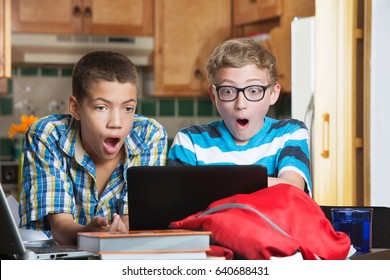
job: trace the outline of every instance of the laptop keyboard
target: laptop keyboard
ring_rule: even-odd
[[[68,252],[81,251],[75,246],[68,246],[60,245],[54,242],[54,240],[43,240],[41,241],[36,241],[28,242],[25,244],[25,248],[36,253],[53,253],[64,252]]]
[[[75,247],[71,247],[57,246],[49,246],[45,247],[45,246],[42,247],[26,246],[26,249],[32,251],[37,254],[48,253],[52,253],[69,252],[73,252],[78,251],[80,250]]]

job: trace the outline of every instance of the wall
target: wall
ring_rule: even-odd
[[[372,40],[371,45],[372,49],[371,64],[371,117],[371,131],[370,136],[371,140],[371,171],[371,204],[378,206],[390,206],[390,181],[388,175],[390,168],[389,160],[390,158],[390,126],[388,122],[388,115],[390,103],[390,87],[388,83],[389,79],[390,51],[390,32],[389,28],[390,24],[390,1],[386,0],[372,0]]]

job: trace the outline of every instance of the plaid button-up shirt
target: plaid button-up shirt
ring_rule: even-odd
[[[49,213],[69,213],[73,215],[75,222],[83,225],[89,223],[94,216],[103,216],[111,220],[114,213],[119,210],[119,214],[127,214],[127,183],[126,172],[131,166],[150,165],[165,165],[167,148],[167,134],[164,128],[156,121],[140,115],[135,115],[133,127],[128,135],[125,143],[126,159],[121,161],[116,167],[100,197],[99,198],[95,184],[96,172],[95,166],[91,159],[82,148],[79,136],[79,123],[69,115],[52,115],[41,119],[32,125],[26,134],[24,146],[25,154],[24,158],[23,181],[20,193],[20,226],[28,229],[43,230],[49,236],[51,235],[49,222],[47,217]],[[122,201],[120,209],[118,209],[118,201]]]

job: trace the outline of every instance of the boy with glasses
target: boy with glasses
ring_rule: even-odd
[[[216,47],[205,66],[210,84],[209,89],[209,94],[222,119],[208,124],[194,125],[181,129],[175,138],[168,156],[168,163],[172,165],[206,165],[210,164],[229,165],[259,164],[267,167],[269,177],[268,186],[284,183],[296,186],[311,195],[310,156],[308,141],[308,131],[304,123],[295,119],[285,120],[276,120],[266,116],[270,106],[277,102],[281,88],[278,82],[278,74],[276,60],[273,54],[261,45],[250,39],[240,38],[228,40]]]

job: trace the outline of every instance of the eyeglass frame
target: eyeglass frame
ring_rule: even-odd
[[[267,89],[275,84],[276,83],[271,83],[265,86],[259,85],[250,85],[243,88],[238,88],[233,86],[225,85],[218,86],[214,84],[213,85],[216,91],[217,95],[219,99],[220,100],[224,102],[230,102],[236,100],[238,97],[240,92],[242,92],[245,98],[249,101],[254,102],[261,101],[264,97]],[[225,100],[221,98],[218,90],[224,87],[228,87],[233,88],[236,90],[237,90],[237,94],[235,98],[230,100]],[[249,99],[246,95],[245,90],[250,87],[261,87],[263,90],[263,94],[261,98],[257,100]]]

